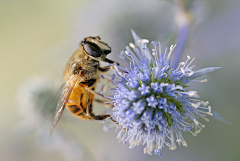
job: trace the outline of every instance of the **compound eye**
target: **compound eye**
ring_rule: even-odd
[[[102,53],[102,50],[95,44],[90,42],[86,42],[83,46],[86,53],[93,57],[101,57]]]

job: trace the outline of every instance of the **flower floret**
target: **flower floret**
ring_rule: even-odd
[[[154,46],[152,54],[145,43],[149,41],[143,40],[138,40],[135,45],[131,43],[130,47],[126,47],[126,50],[121,57],[129,58],[130,62],[126,61],[129,64],[127,68],[115,65],[116,72],[120,81],[115,81],[116,88],[111,89],[112,97],[112,102],[114,105],[111,119],[115,121],[118,124],[120,131],[117,138],[125,143],[129,141],[129,147],[132,148],[138,145],[147,144],[144,153],[151,154],[153,151],[155,155],[161,155],[162,148],[166,145],[172,150],[176,148],[175,141],[180,145],[187,146],[187,144],[183,137],[182,132],[189,132],[195,135],[201,131],[205,126],[197,118],[202,118],[207,121],[206,115],[212,115],[211,108],[207,107],[208,103],[198,100],[198,96],[196,91],[189,91],[187,83],[197,77],[219,68],[207,68],[194,72],[191,65],[194,59],[189,62],[190,58],[188,55],[186,62],[181,62],[176,69],[170,68],[170,56],[175,46],[171,47],[168,55],[166,49],[164,53],[161,52],[160,42],[151,42]],[[191,131],[195,128],[195,132]]]

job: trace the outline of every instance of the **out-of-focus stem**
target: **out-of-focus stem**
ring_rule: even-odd
[[[189,6],[191,6],[190,4],[186,5],[184,5],[182,0],[175,0],[176,8],[176,13],[175,17],[176,23],[178,29],[176,43],[177,45],[174,54],[172,64],[173,67],[176,67],[178,64],[185,47],[189,33],[191,26],[193,18],[192,14],[191,14]],[[191,3],[192,3],[192,1],[188,2]]]
[[[172,63],[173,67],[176,67],[178,64],[182,54],[184,50],[185,46],[187,40],[190,27],[189,25],[185,25],[180,28],[179,29],[177,38],[176,43],[177,44],[174,55]]]

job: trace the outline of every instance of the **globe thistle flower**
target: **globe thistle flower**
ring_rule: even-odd
[[[153,48],[151,52],[147,46],[148,40],[139,38],[134,31],[131,31],[135,40],[135,44],[131,43],[127,46],[125,51],[121,53],[120,57],[126,61],[127,68],[115,65],[115,68],[119,79],[114,80],[116,87],[111,89],[111,96],[107,95],[111,99],[114,106],[111,112],[111,119],[114,120],[120,130],[117,137],[121,141],[125,144],[129,141],[129,149],[142,144],[147,146],[144,149],[144,153],[159,155],[161,156],[161,151],[164,146],[168,146],[173,151],[176,147],[175,141],[180,145],[187,147],[187,143],[183,136],[183,132],[188,132],[195,136],[205,127],[198,119],[202,118],[206,121],[210,121],[205,117],[208,115],[213,116],[211,109],[208,105],[208,101],[205,102],[198,99],[199,97],[196,91],[191,90],[187,83],[191,81],[205,82],[207,80],[194,80],[195,78],[218,69],[220,67],[211,67],[194,71],[192,63],[194,59],[191,59],[188,55],[186,61],[180,63],[176,69],[171,68],[170,60],[171,54],[175,46],[171,46],[169,52],[167,49],[162,53],[160,43],[152,41]]]
[[[46,149],[51,152],[59,152],[64,156],[66,160],[79,160],[83,155],[83,149],[79,146],[75,140],[71,139],[64,134],[62,130],[56,129],[55,132],[54,137],[49,138],[49,132],[53,117],[54,116],[58,100],[56,99],[51,100],[57,93],[60,86],[59,83],[53,81],[47,77],[36,77],[28,80],[21,86],[17,95],[17,105],[19,113],[24,117],[17,125],[15,129],[16,136],[23,136],[29,132],[34,130],[34,135],[36,139],[39,143],[43,144]]]

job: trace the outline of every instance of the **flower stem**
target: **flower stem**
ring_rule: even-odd
[[[177,9],[175,16],[176,23],[178,30],[177,38],[176,40],[176,44],[177,44],[173,59],[172,63],[172,67],[176,67],[178,64],[185,47],[187,41],[191,26],[193,18],[193,16],[190,10],[191,3],[194,1],[191,1],[187,3],[189,4],[184,4],[182,0],[175,0],[176,7],[176,11]]]

